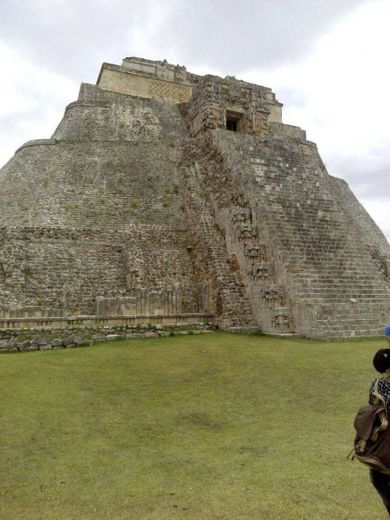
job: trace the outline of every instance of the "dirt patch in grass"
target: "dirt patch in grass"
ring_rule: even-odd
[[[177,417],[177,422],[181,424],[185,424],[191,427],[195,427],[204,428],[211,430],[219,430],[223,429],[226,425],[221,423],[214,422],[204,413],[197,413],[193,412],[195,413],[182,414]]]

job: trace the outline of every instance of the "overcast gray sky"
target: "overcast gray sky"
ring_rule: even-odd
[[[390,0],[146,0],[142,2],[130,0],[0,0],[0,60],[1,64],[0,99],[0,164],[5,164],[20,144],[29,139],[49,137],[62,117],[65,106],[76,98],[80,82],[95,82],[102,62],[120,63],[124,56],[139,56],[152,59],[163,59],[186,66],[192,72],[228,75],[272,87],[284,106],[284,122],[305,128],[308,138],[316,142],[330,173],[345,179],[385,233],[390,239],[390,144],[388,127],[390,118],[390,74],[388,65],[390,53]]]

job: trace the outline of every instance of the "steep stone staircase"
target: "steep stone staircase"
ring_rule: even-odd
[[[222,289],[227,298],[226,304],[231,306],[231,298],[237,296],[237,282],[230,279],[233,272],[235,281],[239,275],[240,295],[245,290],[246,296],[244,305],[240,305],[234,312],[236,324],[242,324],[243,317],[248,321],[248,316],[252,316],[251,322],[264,332],[284,335],[294,333],[293,317],[287,295],[275,277],[271,247],[263,241],[258,228],[253,222],[253,216],[250,208],[242,199],[241,194],[234,189],[227,177],[229,173],[218,150],[199,140],[197,150],[196,165],[192,171],[191,182],[187,180],[193,200],[193,204],[186,202],[186,206],[195,208],[192,211],[198,222],[204,222],[205,229],[219,229],[218,241],[212,233],[209,250],[218,247],[219,253],[209,255],[219,271],[219,279],[228,283],[229,289]],[[220,219],[221,213],[215,198],[220,198],[225,212],[225,218]],[[203,237],[209,237],[209,233],[205,232]],[[230,268],[227,273],[226,268],[230,263]],[[222,179],[222,185],[217,182]],[[203,207],[203,213],[198,210]]]
[[[314,145],[306,141],[254,137],[225,131],[215,131],[213,144],[220,150],[229,169],[233,184],[247,196],[250,206],[255,209],[257,225],[269,236],[278,261],[285,288],[293,304],[293,310],[298,332],[315,337],[363,336],[381,334],[390,314],[390,281],[374,261],[361,236],[361,231],[337,200],[333,191],[333,186]]]

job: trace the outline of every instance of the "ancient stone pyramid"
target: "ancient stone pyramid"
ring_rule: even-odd
[[[271,89],[227,77],[197,76],[176,65],[127,57],[120,66],[104,63],[96,85],[82,84],[78,100],[70,104],[52,138],[24,143],[0,173],[0,317],[36,316],[181,315],[188,313],[212,313],[215,324],[228,329],[253,327],[268,333],[295,333],[311,337],[343,337],[380,334],[390,315],[390,247],[386,239],[343,181],[328,174],[313,142],[307,141],[304,130],[281,123],[281,106]]]

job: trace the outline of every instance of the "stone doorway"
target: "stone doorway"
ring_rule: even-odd
[[[231,131],[240,132],[244,131],[243,126],[244,128],[244,114],[239,112],[230,111],[226,111],[226,129]]]

